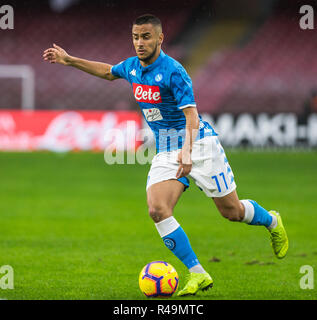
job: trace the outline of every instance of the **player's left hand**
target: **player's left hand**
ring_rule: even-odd
[[[179,151],[177,162],[180,164],[178,170],[176,174],[176,178],[178,179],[187,176],[190,172],[192,168],[191,152],[181,149],[180,153]]]

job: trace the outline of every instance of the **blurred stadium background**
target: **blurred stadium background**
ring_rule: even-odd
[[[163,50],[183,64],[192,78],[199,112],[213,123],[221,135],[223,144],[227,146],[261,146],[296,147],[300,146],[313,147],[317,146],[317,84],[316,80],[317,66],[315,55],[317,48],[316,30],[302,30],[299,26],[299,8],[304,4],[314,5],[315,1],[257,0],[220,1],[216,0],[135,1],[115,0],[79,0],[9,1],[5,4],[12,4],[15,13],[14,30],[1,30],[0,68],[0,149],[21,149],[26,148],[28,138],[44,133],[54,118],[44,113],[35,114],[37,131],[26,124],[32,117],[29,112],[27,119],[19,114],[11,114],[5,111],[27,109],[41,110],[114,111],[133,111],[125,116],[127,120],[138,108],[128,84],[124,80],[107,82],[76,70],[58,65],[49,65],[42,60],[42,51],[56,42],[70,54],[92,60],[97,60],[115,64],[134,54],[130,35],[131,23],[135,17],[146,12],[154,13],[162,19],[165,36]],[[52,147],[44,143],[33,145],[32,149]],[[86,149],[95,148],[86,143]],[[80,114],[86,121],[88,115]],[[38,128],[42,120],[43,128]],[[69,149],[77,149],[73,144]]]

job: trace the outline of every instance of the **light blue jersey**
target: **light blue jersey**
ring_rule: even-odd
[[[196,107],[191,80],[186,71],[180,63],[167,55],[161,50],[160,54],[156,61],[147,67],[143,67],[137,57],[132,57],[112,67],[111,71],[114,76],[125,79],[131,84],[135,98],[140,107],[144,117],[155,136],[157,152],[170,151],[182,148],[185,136],[186,119],[182,109],[189,107]],[[197,140],[207,136],[218,135],[209,123],[202,120],[200,115],[200,120],[199,133],[197,136]]]

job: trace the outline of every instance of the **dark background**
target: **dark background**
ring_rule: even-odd
[[[139,15],[152,12],[162,20],[165,39],[163,50],[183,64],[192,78],[199,111],[215,115],[225,112],[236,114],[247,112],[254,114],[265,112],[272,114],[280,112],[293,112],[300,115],[305,108],[316,108],[317,103],[312,98],[317,87],[317,61],[315,57],[317,50],[316,30],[301,30],[299,26],[299,9],[302,4],[310,4],[315,6],[316,1],[252,0],[229,1],[225,0],[141,1],[87,0],[13,1],[7,0],[2,3],[13,5],[15,12],[14,30],[0,30],[0,65],[28,65],[33,69],[35,76],[35,109],[72,109],[113,110],[138,109],[128,85],[124,80],[107,82],[74,69],[58,65],[51,65],[42,61],[42,52],[54,42],[63,47],[69,54],[88,59],[115,64],[134,54],[130,33],[132,21]],[[21,109],[21,80],[17,78],[8,79],[0,77],[0,108],[13,109]]]

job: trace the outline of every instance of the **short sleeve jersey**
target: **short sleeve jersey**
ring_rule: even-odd
[[[159,57],[153,63],[144,68],[137,57],[131,57],[124,61],[112,67],[111,72],[115,77],[126,79],[132,86],[134,96],[142,112],[145,119],[155,135],[157,152],[170,151],[181,148],[184,142],[185,136],[186,119],[182,109],[189,107],[196,107],[196,103],[194,97],[191,79],[181,64],[167,55],[161,50]],[[199,132],[197,136],[197,140],[209,135],[218,135],[208,122],[202,120],[199,114],[200,121]]]

